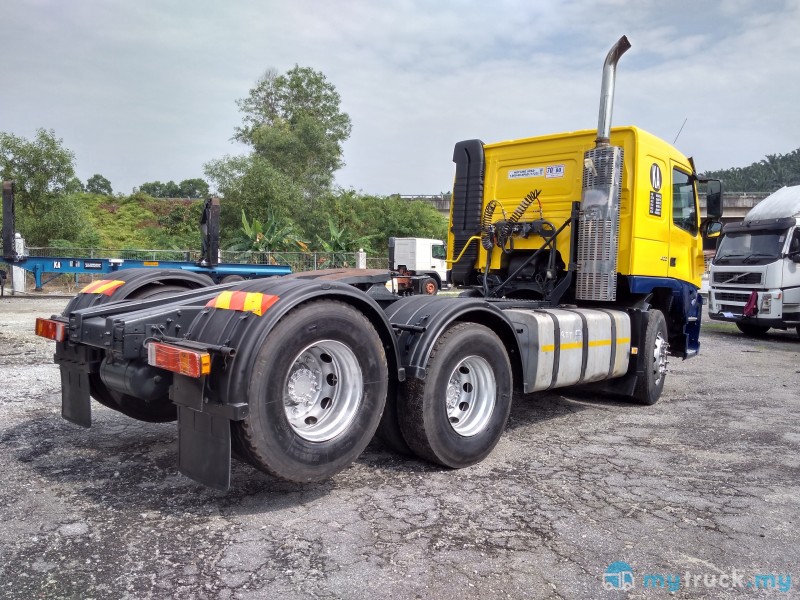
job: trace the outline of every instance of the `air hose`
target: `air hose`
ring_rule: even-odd
[[[481,222],[481,243],[484,249],[490,252],[494,246],[494,242],[491,229],[493,214],[499,202],[493,199],[485,206]]]

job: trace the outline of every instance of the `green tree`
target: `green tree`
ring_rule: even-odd
[[[86,180],[85,192],[102,195],[111,196],[113,192],[110,181],[100,174],[94,174]]]
[[[724,183],[726,191],[735,192],[772,192],[785,185],[788,186],[800,184],[800,148],[786,154],[770,154],[760,161],[747,166],[706,172],[703,176],[721,179]]]
[[[173,181],[163,183],[159,181],[147,182],[138,187],[138,192],[146,194],[154,198],[177,198],[182,197],[180,193],[180,186]]]
[[[307,251],[309,246],[299,237],[299,233],[292,223],[281,223],[272,216],[264,224],[256,217],[249,223],[244,210],[241,215],[242,226],[229,248],[230,250],[241,251],[269,252],[276,251]]]
[[[296,222],[294,216],[300,213],[299,208],[303,201],[303,193],[299,186],[288,176],[277,169],[266,159],[256,154],[252,154],[245,156],[228,156],[205,164],[206,177],[215,182],[216,190],[224,197],[221,214],[221,232],[223,237],[239,227],[238,215],[243,211],[252,217],[266,223],[272,217],[282,222]]]
[[[178,186],[178,197],[183,198],[190,198],[194,199],[205,198],[209,195],[209,187],[207,182],[200,178],[182,180]]]
[[[0,175],[3,180],[12,179],[16,180],[16,201],[18,209],[36,217],[40,217],[50,210],[55,199],[67,193],[73,185],[75,154],[64,147],[62,140],[56,137],[53,130],[38,129],[33,140],[0,131]]]
[[[245,98],[236,102],[243,115],[242,127],[236,127],[234,139],[249,145],[279,171],[299,184],[306,198],[312,205],[315,198],[329,188],[333,180],[333,173],[344,165],[342,144],[349,137],[352,127],[350,117],[340,109],[341,99],[335,88],[322,73],[309,68],[296,65],[283,75],[273,70],[267,71]]]

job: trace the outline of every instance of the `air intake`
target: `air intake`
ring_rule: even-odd
[[[615,146],[605,146],[586,151],[579,228],[577,256],[578,269],[576,287],[576,297],[581,300],[612,301],[616,299],[616,283],[621,179],[623,164],[623,150]]]

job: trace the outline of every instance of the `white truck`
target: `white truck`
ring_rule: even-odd
[[[389,265],[392,275],[391,285],[395,287],[392,291],[402,295],[419,293],[432,295],[447,284],[446,246],[442,240],[426,238],[408,238],[390,237],[389,242]]]
[[[751,209],[742,222],[726,224],[710,272],[710,292],[709,313],[710,319],[733,322],[746,335],[757,336],[765,334],[770,328],[782,329],[795,328],[800,336],[800,186],[782,187]]]

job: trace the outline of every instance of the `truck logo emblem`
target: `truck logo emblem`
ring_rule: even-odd
[[[650,179],[652,187],[655,191],[659,191],[661,187],[662,183],[662,174],[659,166],[655,163],[653,163],[650,170]]]
[[[730,278],[724,281],[723,284],[727,284],[736,282],[737,281],[745,275],[748,273],[737,273],[737,274]]]

